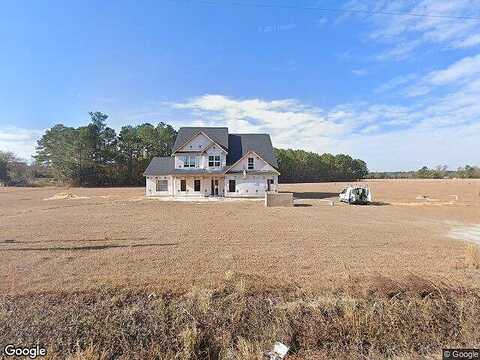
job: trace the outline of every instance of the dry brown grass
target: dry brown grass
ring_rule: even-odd
[[[480,248],[478,245],[474,244],[470,244],[467,246],[466,253],[466,265],[475,269],[480,269]]]
[[[341,205],[329,206],[321,200],[332,199],[345,184],[295,184],[282,186],[282,190],[295,192],[300,208],[264,208],[261,202],[207,203],[198,204],[161,202],[142,198],[143,189],[72,189],[45,188],[0,189],[0,289],[4,295],[0,299],[0,343],[32,344],[38,342],[49,348],[48,360],[139,359],[208,359],[243,360],[260,359],[276,340],[292,346],[289,360],[310,359],[429,359],[439,357],[442,347],[474,347],[480,343],[480,292],[479,249],[460,240],[464,233],[474,240],[480,212],[479,181],[387,181],[369,183],[379,204],[395,204],[363,207]],[[419,194],[438,200],[435,205],[407,206],[398,204],[418,203]],[[66,191],[71,195],[54,196]]]
[[[305,206],[290,208],[265,208],[261,202],[207,203],[176,203],[142,199],[143,188],[69,188],[0,188],[0,258],[0,290],[10,292],[47,291],[59,289],[73,291],[109,286],[137,286],[158,289],[189,290],[192,286],[215,287],[227,272],[242,273],[260,276],[268,274],[271,281],[296,282],[304,288],[333,289],[348,283],[352,276],[362,283],[379,274],[391,278],[403,277],[413,273],[427,278],[447,279],[470,287],[480,283],[480,271],[473,266],[465,266],[466,242],[448,237],[452,227],[478,223],[480,212],[479,181],[379,181],[370,183],[376,200],[383,203],[427,203],[416,198],[423,195],[443,203],[452,201],[451,195],[459,195],[453,205],[398,206],[390,205],[361,207],[338,204],[332,207],[322,200],[334,199],[345,183],[281,185],[283,191],[294,191],[298,202]],[[73,194],[57,200],[44,201],[62,193]]]
[[[408,278],[401,281],[380,277],[366,289],[354,283],[337,293],[313,293],[295,286],[269,286],[266,279],[262,286],[245,276],[233,275],[229,281],[214,289],[199,289],[181,293],[143,291],[131,289],[106,289],[68,293],[27,294],[3,297],[0,301],[0,319],[3,331],[0,335],[0,343],[30,344],[33,339],[49,348],[49,360],[68,358],[74,360],[107,359],[261,359],[264,351],[270,349],[274,341],[281,341],[291,346],[290,359],[343,359],[388,358],[405,359],[438,357],[442,347],[471,347],[480,342],[478,323],[480,316],[480,292],[417,278]]]

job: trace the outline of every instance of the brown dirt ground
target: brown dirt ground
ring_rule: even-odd
[[[23,292],[45,290],[79,290],[104,286],[148,286],[153,288],[186,289],[193,285],[212,286],[232,274],[245,274],[263,281],[295,282],[306,288],[336,288],[354,279],[361,281],[380,275],[398,279],[414,275],[472,286],[480,285],[480,270],[468,265],[468,244],[462,240],[450,238],[448,233],[459,226],[474,226],[480,223],[480,181],[470,180],[400,181],[369,181],[377,204],[373,206],[353,206],[337,203],[332,208],[326,200],[337,200],[336,194],[346,185],[342,183],[299,184],[282,185],[280,190],[294,192],[297,206],[290,208],[265,208],[262,201],[215,202],[203,203],[167,202],[143,198],[144,188],[0,188],[0,289],[4,292]],[[420,195],[428,197],[434,201],[416,199]]]

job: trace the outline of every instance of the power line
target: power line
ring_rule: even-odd
[[[300,6],[276,4],[252,3],[246,3],[235,1],[226,1],[218,2],[207,0],[187,0],[186,2],[195,2],[199,4],[218,6],[225,5],[240,6],[262,8],[296,9],[297,10],[312,10],[326,12],[349,13],[357,14],[380,15],[403,16],[421,17],[430,18],[441,18],[453,20],[473,20],[480,21],[480,17],[476,16],[456,16],[428,13],[399,12],[393,11],[384,11],[380,10],[372,11],[368,10],[332,8],[308,6]],[[172,2],[177,2],[179,1],[169,0]]]

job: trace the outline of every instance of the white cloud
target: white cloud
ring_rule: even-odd
[[[475,46],[480,45],[480,34],[475,34],[468,37],[458,44],[458,47],[461,48],[466,48]]]
[[[417,74],[409,74],[405,75],[400,75],[384,83],[380,86],[374,90],[374,93],[379,94],[388,92],[393,91],[404,85],[409,83],[413,80],[417,78]]]
[[[320,142],[327,142],[331,139],[344,133],[351,124],[345,119],[336,119],[334,113],[332,118],[321,109],[303,104],[293,99],[287,99],[268,101],[257,99],[236,100],[222,95],[206,95],[192,99],[185,103],[174,104],[175,108],[192,110],[196,116],[209,119],[208,124],[228,126],[231,132],[269,132],[276,138],[277,146],[293,146],[293,139],[297,139],[299,134],[302,134],[304,144],[314,144]]]
[[[379,15],[372,16],[354,15],[372,24],[373,28],[368,39],[390,44],[390,48],[377,57],[381,60],[401,60],[410,56],[415,49],[424,44],[437,44],[445,48],[470,48],[480,45],[480,28],[478,20],[460,18],[478,15],[480,8],[480,0],[423,0],[419,1],[407,0],[403,1],[391,0],[352,0],[345,5],[345,9],[358,9],[370,11],[376,11],[417,14],[421,16]],[[443,16],[458,17],[452,19]]]
[[[478,164],[479,162],[476,150],[480,136],[480,123],[452,128],[425,129],[411,128],[399,131],[380,134],[361,134],[354,137],[350,137],[339,143],[336,152],[343,152],[353,154],[367,161],[370,170],[383,171],[414,170],[426,165],[430,167],[446,164],[452,169],[468,164]]]
[[[248,124],[256,129],[268,128],[283,131],[287,131],[293,126],[303,126],[313,122],[325,132],[332,133],[339,131],[339,125],[326,120],[320,109],[304,105],[293,99],[286,99],[270,101],[266,101],[259,99],[236,100],[220,95],[207,95],[195,98],[186,103],[174,104],[176,108],[191,109],[206,112],[221,112],[224,120],[228,122],[231,127],[236,128],[244,124]]]
[[[394,60],[398,61],[406,59],[410,56],[411,52],[417,48],[421,43],[419,39],[414,41],[401,41],[399,44],[392,48],[379,54],[376,58],[381,61],[388,60]]]
[[[7,142],[16,142],[21,141],[30,140],[30,134],[24,133],[16,133],[6,132],[0,131],[0,141]]]
[[[381,170],[404,170],[413,169],[425,165],[447,164],[453,168],[468,163],[478,163],[475,151],[480,134],[480,79],[465,83],[454,90],[419,101],[411,100],[408,106],[370,102],[342,104],[329,109],[322,109],[302,103],[294,99],[267,100],[257,99],[236,99],[220,95],[206,95],[194,98],[184,103],[173,104],[175,108],[191,111],[196,117],[210,119],[203,124],[228,126],[232,132],[266,132],[271,134],[275,146],[282,147],[300,148],[318,152],[343,152],[365,159],[372,169]],[[465,77],[454,63],[451,67],[431,73],[426,76],[431,81],[430,86],[436,82],[456,81]],[[409,83],[417,75],[408,75],[403,78],[394,79],[385,89],[394,88]],[[462,62],[471,65],[472,61]],[[464,71],[470,75],[474,72]]]
[[[13,152],[18,156],[26,160],[30,160],[32,156],[35,152],[36,141],[40,138],[43,133],[43,130],[31,129],[24,129],[13,127],[9,127],[0,129],[0,150],[5,151]]]
[[[413,84],[405,90],[405,94],[410,97],[423,96],[438,88],[447,86],[459,86],[474,82],[480,75],[480,54],[472,57],[466,57],[454,63],[445,69],[433,71],[426,75],[415,84]]]
[[[480,54],[473,57],[468,57],[464,58],[457,62],[453,64],[446,69],[433,72],[429,75],[429,80],[432,84],[437,85],[443,85],[453,83],[463,79],[467,80],[473,76],[477,76],[480,75]]]

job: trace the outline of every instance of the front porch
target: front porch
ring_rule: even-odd
[[[186,199],[203,198],[263,198],[266,192],[278,192],[278,176],[275,174],[267,174],[265,173],[257,174],[229,173],[225,174],[173,174],[165,176],[147,176],[146,183],[146,195],[153,197],[166,197]]]
[[[184,197],[178,196],[177,197],[171,196],[158,196],[154,197],[152,196],[146,198],[158,201],[164,201],[183,202],[206,203],[220,203],[225,202],[248,201],[264,201],[264,197],[235,197],[205,196],[197,196],[199,197],[193,196]]]
[[[186,198],[195,197],[208,198],[223,197],[225,194],[225,180],[224,176],[212,175],[207,176],[203,175],[201,176],[172,176],[172,182],[173,192],[171,195],[174,197]]]

